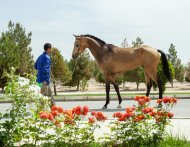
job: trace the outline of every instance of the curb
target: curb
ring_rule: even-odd
[[[73,101],[105,101],[105,97],[98,97],[94,98],[92,95],[92,97],[90,96],[86,96],[88,97],[73,98],[65,98],[67,97],[60,98],[56,98],[55,101],[56,102]],[[122,98],[123,101],[134,100],[133,96],[130,97]],[[0,100],[0,103],[12,103],[12,100]],[[178,97],[176,96],[177,99],[190,99],[190,96],[186,97]],[[110,98],[110,101],[118,101],[118,98]],[[153,97],[152,99],[151,97],[151,100],[155,100],[159,99],[157,97]]]

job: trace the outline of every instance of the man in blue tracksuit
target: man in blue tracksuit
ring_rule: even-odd
[[[39,84],[41,88],[41,93],[46,96],[51,97],[51,104],[52,106],[56,104],[55,103],[52,92],[50,84],[50,80],[51,66],[51,61],[50,56],[52,45],[48,43],[47,42],[44,46],[44,50],[43,54],[40,55],[36,61],[35,66],[36,71],[37,69],[37,80],[36,80]]]

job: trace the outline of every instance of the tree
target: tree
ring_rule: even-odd
[[[80,55],[77,59],[71,59],[69,63],[68,64],[70,71],[72,71],[72,78],[67,84],[67,85],[72,86],[77,86],[77,92],[79,89],[80,83],[83,78],[85,77],[87,81],[88,80],[89,80],[92,75],[93,68],[90,56],[88,52],[86,51]]]
[[[126,38],[125,38],[121,44],[122,49],[123,48],[125,48],[129,47],[129,45]],[[125,87],[126,78],[125,73],[122,75],[122,79],[123,87]]]
[[[32,49],[32,48],[28,46],[31,44],[31,38],[32,34],[31,32],[27,33],[26,33],[25,29],[21,24],[17,23],[16,24],[10,21],[8,25],[8,31],[5,32],[5,35],[10,37],[10,38],[15,44],[18,49],[18,55],[17,55],[19,59],[19,67],[17,69],[17,73],[21,75],[22,76],[26,73],[33,73],[34,69],[33,67],[34,63],[33,57],[31,53]]]
[[[125,79],[130,82],[135,82],[137,86],[137,90],[139,89],[139,85],[141,82],[145,82],[144,71],[142,67],[139,67],[130,71],[125,72],[124,75]],[[138,37],[137,36],[136,41],[132,41],[132,46],[134,47],[138,47],[144,43],[140,37]]]
[[[174,67],[175,67],[177,60],[177,50],[176,52],[175,47],[171,42],[170,47],[168,51],[169,51],[168,59]]]
[[[162,64],[162,60],[160,60],[160,61],[157,68],[158,75],[160,78],[162,82],[162,87],[163,93],[165,91],[166,87],[165,87],[168,80],[167,79],[163,71]],[[174,77],[175,72],[174,69],[174,68],[171,62],[169,61],[168,60],[169,68],[170,72],[172,77]],[[157,87],[157,86],[153,81],[153,86],[155,90]]]
[[[57,93],[56,88],[57,84],[63,84],[68,81],[71,77],[71,72],[70,72],[68,67],[65,61],[64,60],[64,59],[59,50],[60,49],[54,48],[52,48],[51,55],[50,54],[51,58],[51,71],[53,79],[54,90],[54,94],[57,95]]]
[[[144,43],[140,37],[138,37],[137,36],[136,41],[132,41],[132,46],[134,47],[138,47],[143,44],[144,44]]]
[[[182,64],[181,61],[182,60],[178,58],[177,53],[177,52],[174,45],[172,44],[170,44],[169,53],[168,58],[171,63],[172,64],[174,68],[175,74],[174,78],[178,81],[182,83],[184,80],[185,72],[185,68]]]
[[[3,88],[6,82],[7,81],[5,77],[2,77],[4,72],[9,72],[11,67],[13,67],[16,69],[16,73],[21,75],[22,76],[26,76],[27,73],[31,73],[34,71],[33,64],[34,64],[33,57],[31,53],[31,49],[32,50],[29,46],[31,42],[31,32],[27,33],[26,32],[22,25],[18,23],[15,24],[10,21],[8,24],[8,29],[6,32],[2,32],[0,39],[0,86]]]
[[[190,62],[187,63],[186,71],[185,80],[186,82],[190,82]]]

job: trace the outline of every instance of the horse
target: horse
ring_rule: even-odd
[[[116,77],[121,74],[129,70],[135,69],[135,68],[139,67],[143,67],[145,76],[146,84],[147,88],[146,89],[146,96],[149,96],[152,85],[152,81],[156,83],[158,85],[159,93],[159,99],[161,99],[163,95],[162,85],[162,81],[157,72],[157,68],[161,57],[161,61],[164,74],[169,82],[172,83],[172,77],[170,72],[167,58],[165,53],[162,51],[146,45],[142,45],[138,47],[121,48],[112,44],[108,44],[104,41],[92,35],[87,34],[85,35],[78,35],[80,36],[73,35],[75,36],[75,40],[74,47],[72,54],[72,58],[75,59],[87,48],[88,48],[94,57],[97,62],[97,63],[105,78],[106,100],[106,102],[102,109],[106,109],[110,101],[109,93],[110,91],[110,84],[113,84],[115,90],[117,94],[119,103],[118,108],[121,108],[122,99],[119,91],[119,87],[117,83],[116,82]]]

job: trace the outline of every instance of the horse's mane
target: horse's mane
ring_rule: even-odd
[[[103,46],[104,45],[106,45],[106,42],[92,35],[87,34],[85,35],[80,35],[84,37],[89,37],[95,40]]]

